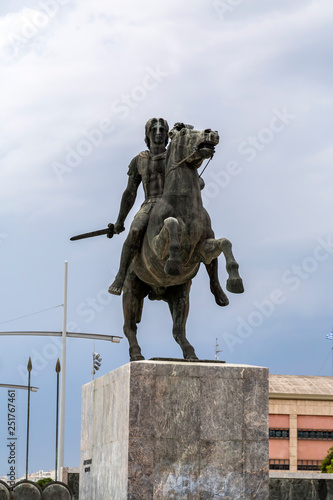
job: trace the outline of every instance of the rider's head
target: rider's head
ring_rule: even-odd
[[[166,146],[168,142],[168,137],[169,127],[167,121],[161,118],[152,118],[147,121],[145,128],[145,142],[150,150],[151,142],[152,141],[156,143],[163,142],[164,146]]]

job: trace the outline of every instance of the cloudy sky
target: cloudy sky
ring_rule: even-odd
[[[231,239],[245,287],[244,295],[229,295],[230,305],[221,309],[214,303],[205,269],[201,269],[192,286],[188,336],[201,359],[214,359],[216,339],[223,352],[218,355],[228,362],[267,366],[273,374],[332,375],[331,342],[325,338],[333,323],[332,276],[333,260],[332,197],[332,38],[333,4],[327,0],[251,0],[190,0],[161,2],[124,0],[117,2],[77,0],[2,0],[0,9],[1,105],[0,176],[1,330],[61,330],[63,294],[64,261],[69,261],[68,304],[68,331],[122,335],[121,298],[106,294],[117,270],[125,232],[111,240],[101,237],[79,242],[69,242],[71,235],[102,228],[116,220],[129,162],[139,151],[144,150],[144,123],[152,116],[163,116],[171,126],[178,121],[189,123],[198,129],[211,128],[220,132],[221,142],[204,176],[206,187],[202,194],[217,236]],[[41,389],[32,395],[30,471],[54,469],[55,361],[61,353],[58,341],[40,337],[1,337],[0,383],[25,383],[28,357],[33,361],[32,383]],[[81,386],[91,379],[92,340],[68,340],[67,369],[65,466],[79,466]],[[139,334],[144,357],[181,357],[181,350],[171,337],[171,321],[166,304],[146,302]],[[117,344],[99,341],[95,349],[103,356],[102,375],[128,362],[127,340]],[[18,393],[16,403],[18,476],[25,472],[26,392]],[[7,391],[3,388],[0,401],[1,475],[7,473]],[[144,197],[140,186],[136,203],[125,224],[126,229]],[[223,260],[220,256],[220,280],[225,287],[226,274]]]

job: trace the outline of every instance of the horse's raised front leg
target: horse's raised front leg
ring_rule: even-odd
[[[167,295],[165,299],[168,303],[173,321],[173,337],[180,346],[183,352],[184,359],[198,359],[196,355],[193,347],[186,338],[186,323],[189,311],[189,295],[191,284],[191,280],[185,284],[168,288]]]
[[[164,224],[159,234],[154,237],[152,241],[151,246],[155,254],[161,259],[165,258],[168,254],[168,258],[165,264],[164,270],[166,274],[173,276],[177,276],[181,274],[182,270],[182,263],[180,257],[180,250],[179,229],[180,227],[177,219],[173,217],[169,217],[164,220]]]
[[[123,293],[123,308],[124,322],[123,331],[129,342],[129,347],[130,361],[136,361],[145,359],[141,353],[141,349],[137,340],[137,325],[141,320],[143,305],[143,301],[149,290],[147,286],[132,272],[130,271],[127,276],[124,284]]]
[[[233,255],[231,242],[225,238],[217,239],[209,238],[200,244],[199,249],[199,253],[201,256],[204,263],[209,264],[223,252],[226,260],[226,267],[229,277],[226,286],[227,290],[233,293],[243,293],[244,289],[243,284],[238,272],[239,266]]]

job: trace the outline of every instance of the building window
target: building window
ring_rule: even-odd
[[[285,459],[269,459],[269,469],[272,470],[289,470],[289,460]]]
[[[298,429],[298,439],[325,440],[332,440],[333,442],[333,430],[314,430],[302,429]]]
[[[276,439],[289,439],[289,429],[280,429],[270,428],[269,431],[269,438]]]
[[[302,471],[319,471],[320,469],[320,467],[321,461],[315,460],[298,460],[297,465],[297,470]]]

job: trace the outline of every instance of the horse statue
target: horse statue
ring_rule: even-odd
[[[225,238],[215,239],[210,218],[202,203],[201,194],[201,181],[198,171],[204,160],[212,157],[219,140],[218,132],[209,129],[198,131],[184,124],[177,124],[169,133],[171,141],[166,153],[165,180],[163,195],[156,203],[152,209],[147,229],[140,251],[135,255],[125,280],[123,291],[124,333],[129,343],[130,361],[144,360],[137,338],[137,325],[141,320],[144,298],[148,296],[150,300],[162,300],[168,303],[173,322],[173,336],[182,349],[184,359],[194,360],[198,359],[192,346],[186,338],[186,323],[189,311],[189,295],[192,280],[197,273],[201,262],[208,264],[222,253],[224,254],[228,276],[226,287],[231,293],[242,293],[244,289],[238,270],[239,266],[233,255],[231,242]]]

